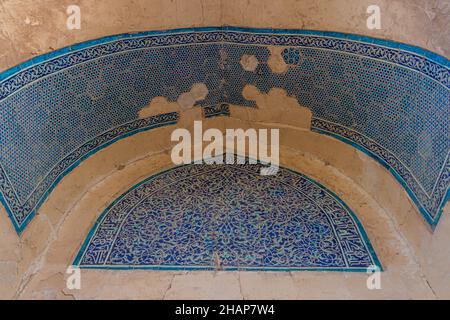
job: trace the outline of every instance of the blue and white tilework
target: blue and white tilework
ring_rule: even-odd
[[[312,180],[300,174],[281,168],[275,176],[260,176],[261,164],[252,164],[219,165],[195,164],[176,167],[146,179],[118,198],[101,216],[89,234],[73,265],[90,268],[210,269],[313,270],[366,271],[370,265],[380,266],[376,256],[360,224],[349,208],[334,194]]]
[[[288,47],[290,48],[285,48],[282,52],[282,56],[286,64],[291,65],[298,65],[300,62],[300,49],[298,48]]]
[[[244,98],[241,93],[245,85],[252,84],[267,93],[272,87],[282,88],[313,112],[312,130],[330,135],[349,143],[377,159],[399,180],[430,225],[435,226],[449,197],[450,173],[450,63],[447,59],[420,48],[397,43],[352,35],[314,31],[246,29],[227,27],[214,27],[117,35],[76,45],[34,59],[0,74],[0,191],[1,199],[18,232],[22,231],[56,183],[76,164],[91,153],[121,137],[156,126],[176,122],[177,114],[155,116],[148,122],[138,120],[138,112],[156,96],[163,96],[174,102],[195,83],[204,83],[208,89],[208,96],[196,105],[204,107],[204,116],[227,115],[226,103],[254,107],[255,103]],[[283,46],[282,57],[288,65],[287,71],[280,74],[272,72],[267,62],[270,54],[268,46]],[[243,54],[254,55],[259,62],[255,72],[244,70],[239,62]]]
[[[210,106],[205,106],[201,109],[203,109],[203,115],[205,118],[209,118],[222,115],[228,116],[230,115],[229,106],[227,103],[221,103],[216,105]]]

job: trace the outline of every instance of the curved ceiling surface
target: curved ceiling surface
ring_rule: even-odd
[[[243,88],[248,84],[256,86],[263,93],[274,87],[282,88],[313,112],[312,130],[330,135],[349,143],[377,159],[398,179],[428,222],[434,227],[449,196],[450,174],[450,72],[448,59],[412,46],[354,35],[298,30],[270,30],[215,27],[208,28],[162,31],[118,35],[75,45],[31,60],[0,74],[0,120],[2,124],[0,140],[0,189],[2,201],[18,232],[22,231],[56,183],[80,161],[97,150],[122,137],[157,126],[176,123],[178,116],[175,112],[139,119],[138,112],[155,98],[161,96],[173,102],[197,83],[205,84],[209,93],[197,105],[212,108],[227,103],[251,107],[256,103],[242,97]],[[276,50],[287,68],[282,72],[273,72],[269,61]],[[244,69],[240,62],[243,55],[252,56],[258,62],[253,70]]]

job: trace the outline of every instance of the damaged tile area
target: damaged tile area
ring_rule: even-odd
[[[158,117],[165,111],[187,111],[197,107],[207,108],[205,115],[227,115],[224,105],[244,107],[252,107],[245,111],[250,118],[304,127],[351,144],[375,158],[395,176],[430,225],[435,228],[448,197],[450,154],[448,103],[450,99],[449,61],[418,48],[350,35],[296,30],[237,29],[225,27],[205,30],[173,31],[162,33],[140,33],[119,36],[113,41],[100,40],[81,44],[74,52],[55,52],[49,60],[36,62],[29,67],[13,69],[0,82],[0,117],[12,125],[2,127],[0,187],[7,210],[17,231],[22,231],[60,178],[92,153],[119,138],[131,134],[123,128],[133,127],[135,131],[148,130],[141,118],[147,116]],[[104,132],[114,132],[113,138]]]

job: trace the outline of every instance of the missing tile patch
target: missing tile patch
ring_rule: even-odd
[[[270,89],[267,93],[263,93],[255,86],[247,84],[242,91],[243,98],[256,102],[257,108],[253,108],[234,106],[231,110],[231,116],[234,117],[240,118],[244,117],[251,121],[261,121],[278,123],[290,125],[303,129],[310,130],[312,117],[312,113],[310,109],[300,105],[296,97],[294,96],[289,96],[284,89],[275,87]]]
[[[269,50],[270,54],[269,59],[268,57],[267,63],[269,67],[273,73],[283,73],[287,71],[288,70],[288,66],[285,61],[283,57],[283,51],[286,47],[276,46],[268,46],[267,49]]]
[[[160,96],[154,97],[148,105],[143,108],[138,112],[139,118],[145,118],[154,115],[171,112],[178,112],[190,109],[195,106],[195,103],[199,101],[204,100],[209,92],[207,86],[203,83],[194,83],[189,91],[181,94],[176,102],[170,102],[166,97]]]
[[[254,72],[255,72],[256,69],[259,63],[259,62],[256,56],[254,55],[243,54],[241,58],[240,63],[242,67],[245,71]]]
[[[171,112],[176,112],[180,110],[180,106],[175,102],[169,102],[166,97],[158,96],[153,98],[149,104],[143,108],[138,112],[138,115],[140,119],[146,118],[155,115]]]
[[[191,90],[180,95],[177,101],[179,105],[183,110],[188,109],[194,107],[195,103],[199,101],[204,100],[209,92],[207,86],[203,83],[195,83],[191,88]]]

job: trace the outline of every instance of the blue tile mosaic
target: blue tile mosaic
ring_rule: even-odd
[[[194,269],[295,270],[319,270],[366,271],[369,266],[380,265],[360,223],[348,207],[334,194],[314,181],[298,173],[281,168],[275,176],[260,176],[261,164],[248,164],[220,165],[194,164],[177,167],[145,179],[120,197],[104,211],[89,234],[73,265],[90,268]]]
[[[300,62],[300,51],[298,48],[294,48],[290,47],[292,48],[287,48],[282,51],[282,56],[286,64],[291,65],[298,65]]]
[[[244,98],[241,93],[245,85],[253,84],[266,93],[273,87],[282,88],[313,112],[312,130],[332,136],[349,143],[379,160],[399,180],[428,222],[433,226],[437,224],[444,205],[450,196],[450,62],[445,58],[419,48],[393,42],[352,35],[301,30],[274,30],[213,27],[118,35],[75,45],[34,59],[0,74],[0,189],[1,199],[18,232],[22,231],[44,199],[63,175],[85,157],[108,143],[108,131],[113,141],[130,133],[126,126],[138,124],[131,132],[175,122],[176,115],[154,117],[150,126],[138,119],[138,112],[156,96],[163,96],[174,102],[195,83],[205,83],[209,92],[206,98],[197,104],[203,108],[205,117],[228,114],[227,103],[253,107],[255,103]],[[281,74],[272,73],[267,61],[270,53],[267,46],[283,46],[282,56],[289,69]],[[243,54],[255,55],[259,63],[255,72],[244,71],[239,62]]]

